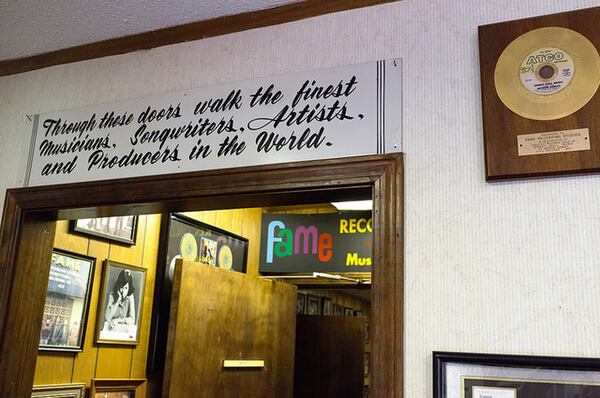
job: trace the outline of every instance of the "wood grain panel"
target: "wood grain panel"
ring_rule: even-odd
[[[0,76],[24,72],[52,66],[125,53],[177,43],[197,40],[246,30],[275,25],[341,11],[391,2],[399,0],[305,0],[269,9],[222,17],[209,20],[190,23],[129,36],[59,50],[39,55],[0,62]]]
[[[256,397],[274,396],[291,398],[292,392],[295,322],[295,287],[213,267],[204,267],[188,261],[177,264],[174,280],[163,389],[163,397]],[[253,370],[223,369],[222,364],[224,359],[259,359],[265,361],[265,367]]]
[[[260,247],[261,231],[262,208],[249,208],[243,210],[244,216],[244,222],[241,235],[249,239],[248,250],[247,275],[259,276]]]
[[[88,320],[84,342],[83,351],[77,354],[75,358],[73,373],[73,382],[83,382],[89,387],[91,380],[96,374],[97,354],[98,348],[95,343],[96,324],[99,298],[101,287],[102,270],[104,261],[109,255],[109,243],[100,240],[90,239],[88,253],[88,255],[96,258],[96,266],[90,299]]]
[[[496,91],[494,73],[499,56],[510,43],[522,34],[538,28],[552,26],[563,27],[577,31],[598,47],[600,43],[600,31],[597,24],[600,19],[600,7],[574,11],[483,26],[479,27],[480,66],[486,169],[486,180],[493,180],[548,175],[594,172],[600,170],[600,117],[598,111],[600,107],[600,92],[596,92],[595,96],[583,107],[573,114],[558,119],[542,121],[525,118],[514,113],[502,103]],[[518,156],[517,135],[549,132],[574,129],[589,128],[590,150],[523,156]],[[523,60],[515,60],[515,72]],[[584,54],[570,54],[574,57],[585,58]],[[535,48],[545,47],[545,43],[539,43]],[[576,71],[572,81],[579,78]],[[552,100],[548,94],[544,100]]]
[[[95,378],[129,378],[130,373],[133,350],[131,347],[116,347],[104,345],[99,347],[98,352]]]
[[[363,392],[364,372],[363,362],[364,358],[365,324],[365,318],[320,316],[316,315],[299,315],[297,319],[296,340],[296,352],[294,378],[294,398],[361,397]]]
[[[74,252],[83,254],[87,253],[88,248],[89,240],[86,236],[78,235],[69,233],[69,224],[70,222],[66,220],[57,221],[56,226],[56,232],[54,240],[54,247]]]
[[[39,355],[38,356],[35,371],[34,384],[54,384],[71,383],[75,353],[44,353]]]
[[[144,244],[144,250],[142,262],[142,266],[147,268],[144,301],[142,309],[140,331],[140,340],[139,344],[134,350],[130,377],[137,378],[142,378],[146,377],[146,367],[152,309],[156,272],[161,219],[161,215],[148,215],[146,218],[146,228]]]
[[[2,234],[3,252],[0,256],[1,267],[13,274],[3,273],[4,282],[0,289],[6,302],[0,304],[0,313],[5,320],[1,325],[0,344],[0,397],[23,397],[30,393],[33,384],[39,340],[50,267],[52,248],[54,241],[55,221],[49,221],[41,215],[23,214],[17,205],[9,199],[3,211],[11,213],[10,217],[3,216],[3,230]],[[15,232],[8,232],[4,229],[12,225],[11,215],[23,221],[22,225],[13,225],[20,229]],[[12,235],[20,241],[18,247],[12,247],[12,255],[6,246]],[[8,270],[7,264],[15,264]]]
[[[214,226],[227,231],[231,231],[232,216],[233,212],[232,210],[220,210],[216,212],[216,217]]]
[[[231,230],[229,231],[237,235],[243,236],[242,232],[244,220],[243,221],[244,214],[244,210],[242,209],[236,209],[232,211],[232,213]],[[249,237],[244,237],[249,239]]]
[[[110,244],[110,260],[137,266],[141,266],[144,248],[144,236],[146,220],[146,216],[139,216],[137,225],[138,231],[136,244],[131,246],[112,242]]]

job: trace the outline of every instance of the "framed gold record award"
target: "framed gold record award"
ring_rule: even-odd
[[[595,172],[600,170],[600,30],[600,7],[483,26],[479,26],[479,41],[486,175],[488,181],[501,179]]]

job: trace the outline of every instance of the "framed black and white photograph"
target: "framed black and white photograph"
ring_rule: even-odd
[[[354,316],[354,311],[353,309],[348,307],[344,307],[344,316]]]
[[[344,307],[340,305],[336,304],[333,305],[334,316],[343,316],[344,314]]]
[[[327,297],[323,297],[322,302],[322,314],[327,316],[331,316],[334,315],[333,312],[333,303],[332,299]]]
[[[590,358],[555,357],[445,352],[433,352],[433,366],[434,398],[585,398],[600,397],[600,359]]]
[[[305,293],[302,293],[298,292],[297,295],[297,314],[304,314],[306,310],[306,305],[307,297]]]
[[[322,313],[321,303],[321,299],[319,296],[309,295],[307,297],[307,307],[306,314],[311,315],[321,315]]]
[[[89,398],[136,398],[139,396],[138,392],[140,388],[146,381],[146,379],[101,379],[93,378],[91,384]]]
[[[67,384],[37,385],[33,386],[31,398],[85,398],[85,384],[81,383],[69,383]]]
[[[106,260],[104,266],[100,299],[98,308],[97,331],[96,343],[113,344],[137,345],[139,341],[139,329],[146,278],[146,269],[139,267]]]
[[[90,295],[95,266],[95,258],[62,250],[54,249],[52,253],[49,277],[39,341],[39,350],[46,351],[82,351],[88,315]]]
[[[212,266],[238,272],[246,273],[246,269],[248,253],[248,239],[225,230],[215,227],[178,213],[171,213],[162,216],[157,264],[154,301],[152,311],[152,319],[150,333],[150,343],[148,355],[147,370],[150,373],[158,371],[164,360],[168,326],[174,268],[177,259],[183,259],[196,262],[205,266]]]
[[[136,241],[138,216],[129,215],[131,216],[124,216],[108,217],[84,219],[72,220],[70,224],[71,231],[76,233],[88,235],[130,245],[135,245]]]

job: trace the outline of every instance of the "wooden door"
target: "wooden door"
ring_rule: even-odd
[[[294,383],[294,398],[329,398],[333,397],[362,398],[364,378],[365,326],[366,320],[362,317],[321,316],[316,315],[298,315],[296,329],[296,349]]]
[[[295,335],[296,287],[235,272],[185,261],[176,265],[174,278],[163,386],[163,397],[251,398],[256,397],[292,397]],[[264,360],[264,367],[242,368],[224,368],[223,360]]]

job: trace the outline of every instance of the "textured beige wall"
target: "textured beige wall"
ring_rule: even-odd
[[[404,58],[404,126],[403,149],[406,154],[406,238],[405,391],[408,398],[431,396],[431,350],[447,350],[550,355],[600,356],[600,313],[597,308],[600,279],[599,262],[600,180],[598,176],[570,177],[486,184],[484,176],[477,40],[477,25],[599,5],[597,0],[488,0],[405,0],[399,3],[342,13],[222,37],[0,78],[0,190],[21,184],[30,126],[25,115],[268,75],[396,57]]]

